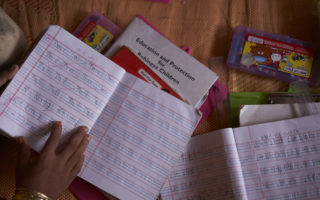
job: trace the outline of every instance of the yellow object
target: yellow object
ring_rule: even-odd
[[[17,187],[15,197],[14,195],[13,200],[51,200],[51,198],[39,192],[33,191],[26,188],[18,188]]]
[[[113,38],[114,36],[102,27],[100,25],[96,25],[94,29],[88,34],[84,40],[84,42],[96,50],[100,52],[104,49]]]

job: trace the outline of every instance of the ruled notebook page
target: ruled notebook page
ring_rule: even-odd
[[[78,126],[85,125],[91,128],[102,111],[114,91],[125,71],[121,68],[58,26],[49,26],[46,32],[37,44],[19,71],[1,96],[0,103],[0,128],[13,137],[24,136],[28,139],[31,146],[36,150],[40,150],[48,136],[48,122],[59,120],[63,122],[63,135]]]
[[[50,26],[35,47],[19,71],[0,98],[0,128],[13,137],[22,136],[27,138],[32,148],[39,151],[48,137],[48,122],[59,120],[63,122],[63,138],[70,136],[69,132],[77,126],[85,125],[91,128],[92,139],[88,147],[85,162],[80,176],[97,186],[121,199],[156,199],[172,167],[183,151],[201,116],[198,114],[197,110],[172,96],[126,72],[121,68],[58,26]]]
[[[120,199],[139,200],[141,199],[148,200],[156,199],[173,166],[183,152],[200,117],[197,111],[192,107],[151,85],[127,73],[122,79],[116,90],[91,131],[92,139],[87,149],[85,162],[79,177],[83,178]]]
[[[221,199],[246,199],[243,178],[235,141],[232,128],[228,128],[212,132],[198,136],[192,137],[186,149],[172,171],[168,180],[161,191],[161,196],[163,200],[198,199],[204,200]]]
[[[306,117],[276,122],[257,125],[238,128],[234,129],[234,133],[245,182],[248,199],[283,200],[310,199],[320,199],[320,115],[316,115]]]

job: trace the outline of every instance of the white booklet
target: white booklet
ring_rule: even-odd
[[[187,102],[197,108],[201,106],[205,98],[204,98],[210,88],[219,77],[207,67],[195,59],[180,48],[176,46],[161,34],[145,22],[142,18],[136,17],[128,26],[125,30],[106,53],[106,57],[110,57],[116,53],[122,46],[126,46],[139,58],[148,66]]]
[[[203,200],[222,199],[240,200],[255,199],[275,200],[320,199],[320,114],[311,116],[275,122],[243,127],[233,129],[229,128],[194,137],[192,137],[185,151],[178,162],[161,192],[162,200],[188,199],[199,199]]]
[[[155,199],[158,195],[173,166],[183,151],[200,118],[198,111],[191,106],[177,99],[155,87],[133,76],[117,65],[58,26],[50,26],[36,45],[16,75],[0,98],[0,128],[12,137],[23,136],[27,138],[33,149],[39,151],[48,137],[48,122],[59,120],[63,122],[63,138],[66,139],[74,128],[81,125],[89,126],[92,138],[86,153],[86,158],[80,176],[105,191],[121,199]]]
[[[300,117],[315,114],[320,114],[320,103],[314,103],[307,103],[285,104],[273,104],[251,105],[244,105],[240,110],[239,116],[240,126],[245,126],[263,123],[276,121],[283,120]]]

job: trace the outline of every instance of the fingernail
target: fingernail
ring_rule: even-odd
[[[82,126],[81,129],[82,131],[87,132],[88,132],[88,127],[84,126]]]
[[[90,141],[91,139],[91,135],[87,135],[87,140]]]
[[[62,122],[60,121],[54,121],[53,126],[55,127],[57,127],[61,126]]]

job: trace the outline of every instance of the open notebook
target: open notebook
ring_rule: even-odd
[[[162,190],[161,195],[163,200],[186,199],[199,199],[203,200],[222,199],[240,200],[253,199],[277,200],[320,199],[320,114],[311,116],[287,120],[250,126],[232,129],[232,128],[225,129],[206,134],[200,136],[192,137],[185,151],[176,165],[168,180]]]
[[[173,166],[184,150],[200,118],[197,110],[163,91],[133,76],[117,65],[58,26],[49,26],[24,63],[19,71],[0,98],[0,128],[12,137],[23,136],[27,138],[32,147],[39,152],[48,137],[48,122],[58,120],[63,121],[63,138],[67,138],[71,130],[80,125],[85,125],[89,127],[92,138],[86,153],[86,160],[79,176],[120,199],[155,199],[158,195]]]

